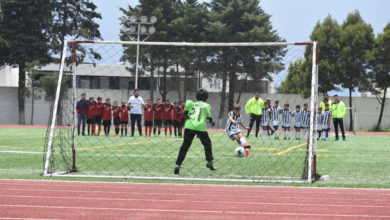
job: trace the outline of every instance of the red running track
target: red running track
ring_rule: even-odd
[[[214,185],[119,183],[93,182],[63,181],[4,180],[0,180],[0,219],[156,219],[328,219],[390,219],[390,190],[372,189],[346,189],[295,187],[234,186]]]

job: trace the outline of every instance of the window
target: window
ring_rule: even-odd
[[[109,88],[112,89],[119,89],[120,87],[120,82],[119,77],[109,77]]]

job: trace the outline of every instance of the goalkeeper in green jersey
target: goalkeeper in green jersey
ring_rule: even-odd
[[[199,89],[196,94],[197,103],[190,100],[187,101],[184,110],[184,114],[182,120],[186,120],[185,124],[184,137],[183,144],[182,144],[176,161],[176,165],[174,170],[174,174],[178,175],[180,170],[180,166],[185,158],[188,151],[196,134],[200,140],[203,145],[205,150],[205,154],[207,162],[206,167],[212,170],[216,170],[213,164],[212,145],[210,138],[207,131],[207,126],[206,121],[207,119],[212,126],[216,125],[211,117],[210,109],[211,111],[211,106],[206,103],[208,98],[208,94],[207,90],[203,89]]]

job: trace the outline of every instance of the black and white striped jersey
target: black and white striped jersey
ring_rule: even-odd
[[[242,115],[240,114],[241,115],[237,115],[232,111],[231,110],[228,114],[228,118],[226,124],[225,131],[228,132],[232,130],[236,130],[240,128],[239,126],[240,126],[239,124],[242,120]],[[238,122],[239,123],[235,124],[230,120],[229,121],[229,117],[230,117],[234,118],[232,119]]]
[[[266,108],[268,109],[263,109],[262,112],[261,125],[264,126],[268,126],[269,123],[271,119],[271,108]]]
[[[325,110],[323,114],[324,118],[323,121],[323,125],[326,125],[327,127],[328,122],[330,119],[332,115],[332,114],[331,110]]]
[[[321,112],[317,112],[316,119],[317,117],[317,125],[322,125],[324,120],[324,116]]]
[[[271,109],[271,117],[272,121],[279,121],[279,116],[281,112],[281,108],[279,107],[275,107],[274,105]]]
[[[294,126],[297,127],[301,127],[302,125],[302,111],[296,111],[291,114],[294,116]]]
[[[308,111],[304,109],[303,111],[302,109],[302,127],[309,127],[310,121],[310,111]]]
[[[291,111],[287,109],[283,109],[282,112],[282,126],[286,127],[290,127],[291,121],[291,117],[292,113]]]

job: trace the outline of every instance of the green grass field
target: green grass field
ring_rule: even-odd
[[[252,146],[252,156],[248,158],[238,158],[234,156],[234,150],[237,145],[229,140],[223,132],[210,132],[217,171],[212,172],[205,168],[204,152],[199,140],[195,139],[181,171],[181,177],[190,177],[238,179],[247,177],[300,180],[304,168],[305,146],[304,141],[280,141],[257,139],[252,138],[249,140]],[[177,138],[154,137],[150,138],[140,137],[133,138],[127,137],[81,137],[77,137],[77,162],[78,174],[144,176],[164,176],[173,177],[173,169],[178,150],[182,140]],[[362,135],[350,135],[347,142],[320,141],[318,148],[318,173],[330,176],[328,181],[319,181],[311,185],[299,184],[286,184],[292,185],[346,187],[363,187],[390,188],[390,136]],[[49,179],[39,176],[43,169],[43,151],[46,129],[30,128],[0,128],[0,178],[43,179]],[[59,154],[59,149],[55,147],[56,162],[60,162],[63,155],[71,155],[68,151],[63,154]],[[134,180],[110,179],[98,179],[108,181],[136,181]],[[57,170],[63,170],[63,163],[56,163]],[[76,177],[71,180],[98,180]],[[65,177],[52,179],[70,179]],[[168,182],[154,180],[150,182]],[[57,140],[54,146],[58,146]]]

